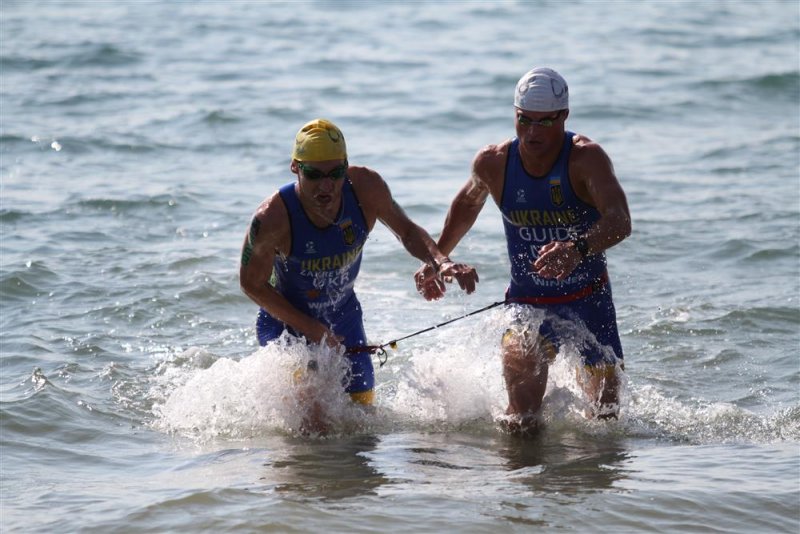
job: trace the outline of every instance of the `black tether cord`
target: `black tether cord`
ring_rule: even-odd
[[[505,299],[504,301],[498,301],[479,309],[463,315],[438,324],[418,331],[413,333],[390,341],[379,345],[373,345],[353,346],[346,349],[345,354],[352,354],[364,352],[377,353],[381,368],[385,364],[388,358],[385,349],[387,346],[393,349],[395,349],[398,342],[405,340],[423,333],[431,331],[454,322],[485,311],[506,303]]]

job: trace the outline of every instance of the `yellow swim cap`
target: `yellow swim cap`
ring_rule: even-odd
[[[296,136],[292,158],[298,161],[321,161],[347,159],[344,135],[333,123],[325,119],[316,119],[302,126]]]

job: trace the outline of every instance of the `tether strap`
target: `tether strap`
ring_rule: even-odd
[[[591,295],[602,290],[604,286],[608,283],[609,279],[607,271],[604,271],[602,275],[592,282],[583,288],[575,292],[566,295],[558,296],[522,297],[507,298],[507,302],[514,303],[541,305],[563,304],[573,302]]]
[[[507,303],[515,303],[541,305],[563,304],[579,300],[602,290],[609,280],[607,270],[601,276],[585,287],[573,293],[561,296],[526,297],[508,298],[502,301],[498,301],[474,311],[413,333],[378,345],[361,345],[348,347],[345,352],[346,355],[364,353],[377,354],[381,368],[389,358],[384,348],[389,347],[395,349],[398,342],[438,328]]]
[[[346,349],[345,354],[353,354],[365,352],[374,353],[378,354],[381,368],[388,359],[386,354],[385,347],[390,347],[394,350],[398,342],[435,329],[488,310],[495,307],[506,303],[506,300],[496,302],[474,311],[413,333],[390,341],[379,345],[373,345],[351,346]]]

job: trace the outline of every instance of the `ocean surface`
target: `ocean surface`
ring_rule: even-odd
[[[795,1],[278,2],[84,1],[2,0],[0,15],[0,532],[799,532],[800,528],[800,5]],[[558,355],[547,387],[544,431],[529,440],[507,436],[494,423],[506,404],[498,344],[509,314],[501,306],[402,341],[377,371],[376,410],[359,411],[328,387],[333,432],[326,438],[301,436],[293,370],[313,356],[335,364],[340,356],[289,343],[259,349],[254,327],[257,308],[238,288],[238,264],[242,240],[259,201],[295,177],[288,171],[293,134],[309,119],[328,117],[345,131],[351,162],[378,170],[410,217],[437,236],[451,199],[466,179],[476,150],[513,136],[513,89],[518,77],[535,65],[553,66],[570,82],[570,127],[604,146],[629,199],[633,236],[607,252],[626,362],[621,417],[613,422],[586,421],[569,343]],[[385,343],[500,301],[509,276],[498,209],[490,203],[452,257],[476,265],[482,281],[473,296],[451,289],[444,300],[429,304],[415,292],[412,275],[418,264],[383,226],[377,225],[366,246],[358,284],[370,342]]]

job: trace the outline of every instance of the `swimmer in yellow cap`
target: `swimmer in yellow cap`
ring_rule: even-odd
[[[316,119],[303,126],[296,135],[292,156],[295,161],[305,162],[335,160],[347,160],[346,144],[344,136],[337,126],[326,119]]]
[[[470,266],[452,261],[442,253],[428,233],[412,221],[394,200],[388,186],[381,176],[372,169],[349,165],[345,137],[337,126],[325,119],[316,119],[304,125],[296,134],[290,170],[297,178],[266,198],[256,210],[242,248],[240,271],[240,283],[243,290],[260,308],[257,323],[258,340],[262,346],[280,336],[285,330],[312,343],[344,348],[351,364],[348,380],[344,387],[354,401],[367,405],[373,402],[374,374],[370,353],[357,349],[368,345],[363,325],[361,306],[354,292],[354,284],[360,269],[363,247],[376,221],[380,221],[394,233],[408,252],[428,265],[443,280],[455,280],[464,291],[472,294],[478,281],[476,270]],[[309,413],[315,414],[307,422],[307,430],[314,432],[324,431],[325,425],[318,406],[309,406]]]

